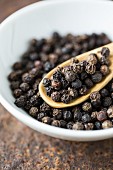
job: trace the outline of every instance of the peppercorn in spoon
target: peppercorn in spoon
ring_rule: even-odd
[[[111,43],[103,47],[98,48],[80,55],[75,57],[72,63],[72,59],[69,60],[59,65],[48,73],[39,84],[39,91],[41,96],[46,103],[54,108],[62,108],[71,107],[79,104],[83,102],[88,99],[91,93],[95,91],[98,91],[104,87],[113,77],[113,43]],[[108,59],[106,58],[109,57]]]

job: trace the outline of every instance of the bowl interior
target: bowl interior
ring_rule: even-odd
[[[48,129],[48,132],[43,131],[38,129],[30,123],[26,122],[23,118],[16,115],[16,111],[21,112],[25,116],[29,117],[24,111],[18,108],[13,104],[14,100],[9,87],[9,83],[7,79],[7,76],[11,70],[11,66],[15,61],[19,60],[20,56],[26,51],[28,44],[29,40],[33,38],[39,39],[43,37],[49,37],[53,31],[57,31],[63,34],[69,33],[78,34],[82,34],[87,33],[89,34],[93,32],[98,33],[105,32],[113,41],[113,23],[112,25],[113,17],[113,3],[109,1],[93,1],[83,0],[85,1],[79,0],[64,0],[58,1],[46,1],[37,3],[29,6],[17,12],[11,16],[2,23],[0,27],[0,72],[2,76],[0,76],[0,83],[1,103],[5,105],[3,100],[8,104],[10,104],[5,107],[12,112],[10,108],[14,108],[13,113],[12,113],[22,121],[31,127],[44,133],[51,135]],[[59,128],[59,136],[56,137],[67,139],[65,132],[67,132],[66,130],[62,131],[64,136],[62,138],[60,132],[61,131]],[[76,134],[74,131],[75,135],[70,136],[70,140],[76,140],[78,131]],[[92,136],[94,132],[91,132],[88,140],[95,138]],[[45,125],[42,125],[44,128],[49,126]],[[51,136],[56,136],[55,133]],[[84,139],[82,140],[86,140],[87,135]]]

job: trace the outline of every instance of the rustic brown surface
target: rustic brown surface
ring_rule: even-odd
[[[17,120],[13,117],[0,105],[0,170],[99,170],[113,170],[113,139],[105,140],[106,141],[84,143],[78,142],[70,142],[52,138],[41,134],[34,131],[24,125]],[[37,1],[35,0],[0,0],[0,22],[8,15],[14,11],[26,5]]]

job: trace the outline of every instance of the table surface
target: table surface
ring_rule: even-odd
[[[65,141],[53,138],[39,133],[34,131],[28,127],[21,123],[13,117],[11,115],[1,104],[0,106],[0,170],[105,170],[113,170],[113,139],[106,140],[97,142],[87,142],[83,143],[79,142],[73,142]],[[10,14],[18,9],[31,3],[38,2],[35,0],[0,0],[0,23],[4,19]]]

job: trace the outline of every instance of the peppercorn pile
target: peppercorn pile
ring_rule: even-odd
[[[100,58],[95,54],[93,53],[88,56],[86,60],[79,62],[79,60],[73,59],[73,60],[70,64],[70,65],[60,68],[62,67],[60,67],[56,70],[52,76],[52,79],[46,78],[44,78],[43,83],[44,86],[46,90],[47,95],[50,96],[53,101],[58,102],[68,103],[72,100],[75,99],[80,96],[86,95],[89,89],[94,86],[94,84],[100,83],[103,78],[104,77],[109,74],[109,61],[108,56],[109,58],[110,53],[109,49],[106,47],[104,47],[100,53]]]
[[[12,69],[14,70],[9,74],[8,78],[10,82],[10,86],[13,94],[15,98],[15,103],[18,107],[22,108],[30,115],[37,120],[50,125],[63,128],[78,130],[88,130],[97,129],[108,128],[112,127],[113,117],[113,80],[104,88],[99,92],[95,92],[91,94],[90,99],[85,102],[81,105],[72,108],[60,109],[55,109],[47,105],[42,99],[39,94],[38,87],[41,80],[48,72],[59,64],[75,56],[106,44],[110,43],[109,39],[104,33],[100,34],[96,34],[76,36],[69,34],[62,36],[56,32],[50,37],[51,38],[38,40],[34,39],[32,40],[28,49],[26,53],[22,56],[20,61],[13,64]],[[104,57],[101,63],[106,64],[106,60]],[[50,87],[47,92],[50,93],[51,89]]]

